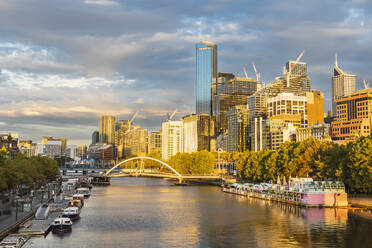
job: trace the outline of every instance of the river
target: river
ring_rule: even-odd
[[[174,186],[171,182],[159,179],[125,177],[127,178],[113,178],[109,187],[94,187],[90,198],[85,201],[80,220],[74,223],[72,233],[60,235],[50,233],[44,238],[33,237],[24,247],[56,247],[102,247],[106,248],[117,247],[275,247],[371,247],[372,241],[372,224],[358,219],[349,213],[347,209],[309,209],[255,199],[248,199],[244,197],[223,193],[218,187],[206,186]]]

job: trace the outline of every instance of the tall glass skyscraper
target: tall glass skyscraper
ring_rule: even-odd
[[[217,46],[211,42],[205,41],[196,44],[196,101],[196,114],[212,114],[212,94],[215,93],[216,86],[217,72]]]

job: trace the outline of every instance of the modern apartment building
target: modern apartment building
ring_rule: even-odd
[[[110,115],[102,115],[104,116],[100,116],[99,123],[99,134],[100,138],[99,139],[100,143],[113,144],[114,144],[115,134],[115,117]]]
[[[183,130],[183,121],[167,121],[162,123],[162,159],[165,160],[169,159],[172,156],[180,152],[184,152],[183,143],[183,137],[184,139]]]
[[[204,150],[211,151],[211,145],[212,139],[214,135],[214,123],[213,119],[210,115],[204,114],[194,114],[183,117],[183,143],[184,141],[183,148],[184,152],[190,153],[199,151]]]
[[[247,105],[238,105],[233,107],[230,111],[227,112],[228,131],[227,133],[228,137],[227,142],[227,151],[231,153],[236,152],[243,152],[248,150],[249,120],[249,110]]]

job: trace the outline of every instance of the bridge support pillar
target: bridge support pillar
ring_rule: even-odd
[[[182,177],[178,177],[178,182],[181,183],[183,182]]]

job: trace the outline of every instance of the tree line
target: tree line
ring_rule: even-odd
[[[265,150],[256,152],[250,151],[234,155],[240,157],[237,161],[237,170],[240,177],[253,182],[276,182],[277,178],[304,177],[311,177],[318,180],[336,180],[344,182],[349,192],[372,193],[372,135],[358,139],[356,142],[350,142],[346,145],[339,145],[331,142],[323,141],[311,138],[301,142],[284,142],[277,151],[269,150]]]
[[[28,158],[20,153],[14,158],[10,158],[7,153],[6,149],[0,149],[0,191],[14,189],[23,184],[31,187],[35,183],[41,183],[46,180],[54,180],[59,173],[59,171],[56,161],[48,157],[36,156]]]

